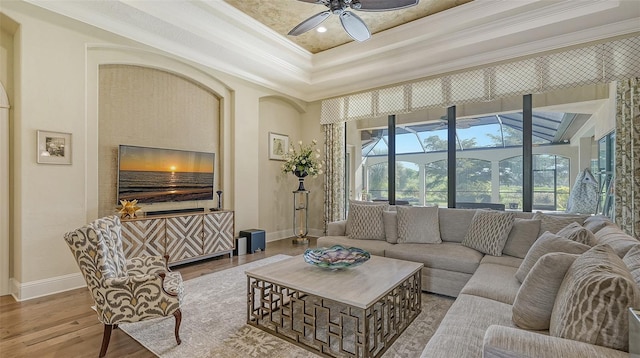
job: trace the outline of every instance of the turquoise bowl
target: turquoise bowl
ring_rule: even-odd
[[[305,262],[322,268],[333,269],[343,269],[357,266],[365,262],[370,259],[370,253],[362,249],[353,247],[346,248],[340,245],[335,245],[329,248],[323,248],[307,249],[303,256]]]

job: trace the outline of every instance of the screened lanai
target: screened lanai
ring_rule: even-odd
[[[514,112],[463,118],[459,118],[456,123],[456,201],[467,203],[499,203],[511,210],[522,209],[522,180],[523,112]],[[447,166],[448,126],[446,118],[434,121],[397,125],[395,129],[396,179],[396,199],[414,205],[447,205]],[[535,210],[562,211],[566,210],[571,185],[578,168],[571,169],[571,163],[578,164],[576,146],[571,146],[571,140],[590,118],[589,114],[547,111],[534,111],[532,116],[533,170],[534,189],[533,204]],[[360,130],[362,166],[362,198],[370,200],[385,200],[387,196],[388,169],[387,162],[389,135],[387,128]],[[593,164],[597,171],[597,160]]]

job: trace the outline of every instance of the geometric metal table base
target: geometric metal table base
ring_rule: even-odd
[[[360,308],[326,298],[316,296],[278,284],[248,276],[247,296],[247,323],[313,352],[330,357],[380,357],[419,314],[421,310],[421,269],[413,274],[387,292],[367,308]]]

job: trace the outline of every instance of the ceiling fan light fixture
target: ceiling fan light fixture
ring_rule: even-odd
[[[321,33],[325,33],[327,30],[327,28],[323,26],[320,26],[317,28],[317,32]]]
[[[338,15],[341,23],[347,34],[355,40],[361,42],[369,39],[371,35],[367,26],[361,18],[347,9],[363,11],[381,11],[396,10],[416,5],[420,0],[300,0],[298,1],[309,3],[319,4],[327,7],[328,9],[313,16],[305,20],[292,29],[287,35],[298,36],[316,27],[322,22],[331,14]],[[323,32],[319,28],[317,32]],[[365,3],[363,7],[362,1]]]

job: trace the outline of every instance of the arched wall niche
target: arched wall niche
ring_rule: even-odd
[[[232,93],[227,85],[200,69],[172,58],[153,52],[134,48],[93,45],[88,47],[87,85],[87,137],[84,141],[87,165],[87,221],[105,215],[114,214],[116,206],[117,144],[127,144],[165,148],[216,152],[216,169],[215,188],[224,192],[233,192],[233,182],[231,178],[231,111]],[[128,115],[123,122],[111,123],[106,120],[115,120],[107,113],[122,103],[103,103],[110,100],[108,94],[99,91],[106,91],[101,80],[105,73],[117,68],[143,72],[142,76],[149,76],[151,82],[156,82],[158,76],[168,80],[163,83],[176,83],[201,97],[207,94],[215,101],[215,111],[209,108],[207,118],[199,118],[189,103],[190,98],[183,98],[175,102],[181,102],[188,122],[182,122],[175,113],[182,108],[171,108],[172,116],[162,119],[163,126],[155,125],[148,116],[143,124],[135,125],[126,121],[136,121],[136,112]],[[142,209],[148,211],[213,206],[213,202],[188,202],[157,204]],[[167,101],[173,96],[182,96],[171,87],[158,90]],[[224,207],[233,208],[233,197],[227,194]],[[132,106],[133,110],[141,110],[154,104],[148,101],[140,106]],[[118,90],[117,84],[108,86],[110,91]],[[178,130],[179,136],[174,129],[183,126],[189,130]],[[122,99],[123,95],[112,92],[113,96]],[[124,109],[120,108],[111,113],[116,113]],[[146,113],[137,113],[143,118]],[[196,141],[192,136],[196,132]]]

